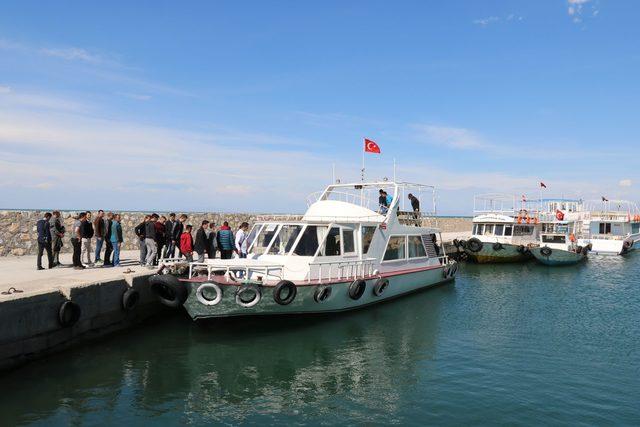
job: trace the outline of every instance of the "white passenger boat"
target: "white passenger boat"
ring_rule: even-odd
[[[590,244],[594,254],[617,255],[623,255],[635,249],[640,243],[640,211],[635,203],[624,200],[604,200],[587,202],[583,219],[582,237],[578,243],[583,246]]]
[[[250,233],[249,258],[225,260],[214,259],[184,265],[182,260],[162,260],[163,267],[176,273],[181,268],[189,269],[184,278],[174,274],[160,274],[150,277],[151,289],[165,305],[176,307],[183,306],[193,319],[239,316],[335,312],[353,309],[380,302],[455,279],[458,264],[449,259],[437,243],[438,229],[422,224],[436,212],[418,212],[402,208],[410,191],[419,198],[422,206],[435,202],[434,187],[407,183],[375,182],[330,185],[315,198],[300,221],[273,221],[256,223]],[[388,207],[378,205],[378,189],[385,189],[393,199]],[[431,200],[421,196],[425,193],[431,194]]]

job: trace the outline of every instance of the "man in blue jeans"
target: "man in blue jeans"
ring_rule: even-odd
[[[120,266],[120,260],[119,256],[122,242],[123,242],[122,230],[120,222],[121,218],[120,214],[115,214],[111,226],[111,233],[109,237],[111,244],[113,248],[113,261],[112,263],[114,267]]]
[[[104,212],[103,210],[99,210],[97,215],[93,223],[94,233],[95,238],[96,236],[96,243],[94,260],[96,264],[101,260],[100,255],[103,244],[105,240],[106,229],[105,225]]]

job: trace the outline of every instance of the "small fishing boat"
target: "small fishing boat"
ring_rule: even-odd
[[[580,221],[575,218],[571,219],[566,217],[570,215],[558,210],[552,219],[548,219],[549,214],[541,215],[541,227],[540,240],[538,245],[529,247],[529,250],[533,257],[540,263],[551,266],[573,265],[585,260],[591,248],[591,245],[581,246],[578,244],[576,235],[579,231]]]
[[[478,263],[495,263],[518,262],[530,259],[531,255],[528,251],[528,245],[537,242],[540,229],[537,208],[533,203],[523,199],[518,205],[515,196],[502,194],[483,194],[474,197],[474,213],[472,235],[470,239],[466,240],[454,241],[454,245],[462,248],[470,259]]]
[[[640,211],[635,203],[624,200],[608,200],[603,197],[603,201],[592,201],[587,204],[582,221],[582,237],[578,242],[583,246],[591,244],[593,253],[607,255],[623,255],[637,248],[640,243]]]
[[[454,281],[458,267],[457,263],[447,257],[437,239],[439,232],[434,226],[424,226],[435,214],[435,188],[425,185],[386,181],[380,182],[331,185],[314,197],[301,221],[266,221],[256,223],[249,234],[248,258],[227,260],[213,259],[185,264],[185,260],[169,259],[161,261],[163,273],[150,277],[151,289],[165,306],[184,307],[194,320],[199,319],[240,316],[321,313],[351,310],[384,301],[439,284]],[[422,197],[423,193],[431,193],[432,212],[404,208],[409,192],[418,198],[421,207],[427,205],[429,197]],[[384,189],[391,197],[391,202],[379,205],[379,189]]]

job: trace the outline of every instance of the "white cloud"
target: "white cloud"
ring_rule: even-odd
[[[67,48],[46,48],[40,49],[41,53],[47,56],[56,57],[68,60],[78,60],[86,62],[92,64],[99,64],[104,62],[104,59],[99,55],[90,53],[84,49],[75,47],[69,47]]]
[[[479,135],[473,131],[463,128],[418,124],[411,126],[415,132],[415,139],[421,142],[449,147],[456,149],[479,149],[487,146]]]
[[[119,92],[118,95],[120,95],[130,99],[141,101],[147,101],[153,98],[149,95],[143,94],[129,93],[125,93]]]
[[[572,17],[572,21],[575,23],[580,23],[583,19],[583,13],[587,3],[591,3],[591,0],[567,0],[567,12],[570,17]],[[596,4],[592,2],[592,14],[594,17],[598,15],[599,11]]]
[[[624,187],[631,187],[632,185],[632,180],[630,179],[624,179],[619,181],[619,186]]]
[[[490,16],[488,17],[474,20],[473,23],[480,26],[485,27],[489,25],[500,21],[500,18],[496,16]]]
[[[6,94],[11,92],[11,87],[7,86],[0,85],[0,94]]]

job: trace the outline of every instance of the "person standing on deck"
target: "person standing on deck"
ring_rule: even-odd
[[[391,206],[393,199],[394,198],[385,191],[384,193],[386,200],[386,206],[389,207]]]
[[[420,217],[420,203],[418,198],[416,197],[411,193],[409,193],[408,198],[410,201],[414,215],[414,219],[416,220],[416,226],[420,226],[421,225],[419,221],[418,221]]]
[[[174,241],[174,245],[178,248],[179,252],[179,258],[181,258],[183,253],[182,252],[180,243],[182,235],[184,231],[184,224],[188,218],[186,214],[181,214],[178,221],[174,225],[172,233],[172,240]],[[174,255],[172,252],[172,258]]]
[[[73,224],[71,241],[73,248],[73,269],[82,269],[86,268],[82,265],[81,258],[81,244],[82,235],[81,233],[82,221],[86,220],[86,212],[81,212],[77,217]]]
[[[247,222],[243,222],[240,226],[235,238],[235,249],[238,254],[239,258],[246,258],[248,249],[248,237],[247,233],[249,225]]]
[[[49,222],[51,217],[51,213],[47,212],[42,219],[37,222],[37,232],[38,236],[37,241],[38,245],[37,266],[37,270],[43,270],[42,263],[42,255],[46,249],[48,261],[48,268],[50,269],[54,267],[52,248],[52,243],[51,232]]]
[[[123,242],[123,238],[121,224],[120,225],[121,218],[120,214],[116,214],[111,222],[109,240],[113,249],[113,258],[112,267],[120,267],[120,258],[119,258],[121,246]],[[105,263],[106,261],[106,255],[105,257]]]
[[[235,243],[233,234],[231,230],[227,221],[225,221],[217,233],[217,238],[218,247],[220,251],[221,255],[221,259],[231,259],[233,253],[235,249]]]
[[[63,245],[63,240],[65,229],[60,218],[61,215],[59,211],[53,211],[52,217],[50,219],[49,224],[52,241],[53,261],[55,266],[61,265],[59,261],[59,254],[61,249]]]
[[[147,252],[145,240],[146,224],[150,219],[150,215],[145,215],[143,221],[135,227],[134,232],[138,236],[139,242],[140,257],[139,261],[141,266],[145,264]]]
[[[169,219],[164,223],[165,227],[165,236],[166,244],[165,251],[162,257],[165,258],[173,258],[175,255],[176,242],[173,237],[173,233],[174,227],[176,223],[176,213],[169,213]]]
[[[105,238],[106,232],[105,225],[104,212],[103,210],[99,210],[95,219],[93,223],[94,234],[96,238],[96,244],[95,251],[94,260],[96,264],[101,261],[100,255],[101,251]]]
[[[165,228],[166,216],[162,216],[156,221],[155,226],[156,235],[157,253],[156,258],[153,265],[158,265],[158,261],[163,257],[163,253],[164,247],[166,243],[166,226]]]
[[[388,208],[387,200],[385,191],[381,188],[379,191],[379,201],[378,199],[379,207],[379,212],[383,214],[387,212]]]
[[[179,246],[181,252],[186,258],[187,262],[193,262],[193,239],[191,233],[192,229],[192,225],[186,225],[185,231],[181,235],[179,240],[180,244]]]
[[[105,247],[103,267],[112,267],[113,265],[111,258],[114,248],[111,238],[114,215],[112,212],[108,212],[104,220],[105,236]]]
[[[81,231],[81,259],[84,263],[84,256],[86,253],[86,261],[87,265],[91,266],[94,264],[91,260],[91,251],[92,253],[91,243],[94,233],[93,225],[91,221],[91,212],[86,210],[85,214],[85,218],[82,222]]]
[[[193,247],[194,251],[198,253],[198,262],[204,262],[205,255],[207,248],[207,238],[206,231],[208,228],[209,220],[203,220],[200,227],[196,233],[195,243]]]
[[[151,216],[149,221],[145,225],[145,235],[146,257],[146,263],[147,267],[153,267],[153,266],[157,252],[156,233],[155,223],[156,223],[159,217],[158,215],[154,213]]]
[[[208,257],[210,259],[215,259],[216,255],[217,247],[217,241],[216,239],[217,233],[215,229],[215,222],[211,221],[209,224],[209,230],[207,251]]]

